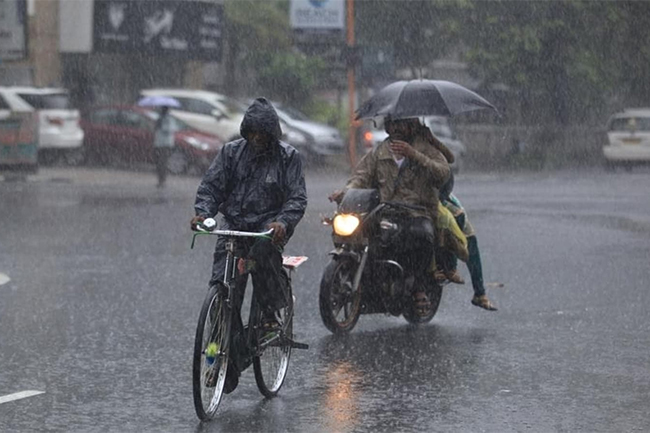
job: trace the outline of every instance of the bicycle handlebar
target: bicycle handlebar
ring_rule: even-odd
[[[202,234],[215,235],[237,237],[264,237],[269,236],[273,233],[273,229],[270,229],[264,232],[250,232],[231,230],[216,230],[210,231],[202,229],[199,227],[195,230],[195,236]]]
[[[249,232],[233,230],[208,230],[199,225],[193,229],[194,233],[192,238],[191,249],[193,249],[195,244],[196,237],[200,235],[211,235],[231,237],[251,237],[258,238],[267,237],[271,236],[274,230],[272,229],[262,232]]]

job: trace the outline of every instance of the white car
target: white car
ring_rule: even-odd
[[[609,168],[619,164],[629,167],[633,164],[650,162],[650,108],[631,108],[615,114],[608,120],[608,144],[603,147],[603,153]]]
[[[238,105],[230,100],[227,96],[213,92],[201,90],[177,89],[148,89],[140,91],[140,98],[146,96],[168,96],[174,98],[180,103],[181,107],[171,110],[175,116],[194,128],[217,136],[225,142],[240,138],[240,126],[243,119],[243,113]]]
[[[6,117],[12,113],[37,113],[38,121],[38,135],[39,157],[56,155],[65,157],[68,162],[74,164],[80,163],[83,159],[83,152],[82,148],[84,133],[79,124],[80,118],[79,110],[72,108],[67,90],[60,88],[14,87],[0,87],[0,117]]]
[[[442,116],[428,116],[423,119],[425,124],[438,139],[449,148],[454,155],[455,161],[451,166],[454,173],[458,173],[462,167],[463,161],[463,157],[466,152],[466,146],[458,139],[447,118]],[[388,135],[383,128],[383,123],[379,121],[376,128],[369,127],[364,125],[361,130],[361,138],[363,147],[368,151],[386,139]]]

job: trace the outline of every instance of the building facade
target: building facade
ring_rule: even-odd
[[[70,89],[74,103],[81,107],[94,104],[132,103],[140,89],[151,87],[176,87],[201,88],[218,86],[220,82],[223,6],[220,1],[198,0],[160,0],[153,2],[143,2],[112,0],[5,0],[20,5],[24,4],[26,49],[23,58],[5,58],[0,61],[0,85],[61,86]]]

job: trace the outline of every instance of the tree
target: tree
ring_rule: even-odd
[[[258,70],[258,83],[270,96],[300,108],[306,107],[310,101],[313,89],[317,87],[320,76],[325,67],[324,63],[319,57],[308,57],[298,53],[286,52],[265,56]]]
[[[250,88],[250,79],[245,72],[252,66],[256,66],[260,57],[272,54],[287,53],[291,48],[291,40],[289,30],[288,5],[287,1],[272,1],[239,0],[225,2],[224,8],[225,14],[225,30],[227,45],[225,64],[226,68],[226,87],[229,93],[236,95],[243,89],[247,94]]]
[[[464,8],[465,2],[458,0],[453,1],[431,0],[397,1],[387,0],[378,0],[374,1],[356,1],[355,18],[359,44],[369,46],[387,46],[394,53],[396,68],[410,68],[414,77],[418,76],[420,68],[428,67],[432,61],[442,57],[455,47],[460,35],[460,13]]]
[[[527,1],[509,1],[473,2],[464,25],[463,39],[468,48],[466,56],[472,74],[488,83],[505,83],[522,99],[522,112],[527,113],[530,121],[550,120],[561,124],[592,119],[601,115],[615,95],[621,94],[624,100],[640,99],[647,104],[650,96],[650,85],[647,78],[650,72],[650,3],[645,2]]]

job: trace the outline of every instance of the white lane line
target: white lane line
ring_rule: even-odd
[[[6,403],[12,401],[30,397],[44,393],[44,391],[37,391],[30,390],[26,391],[18,392],[16,393],[3,396],[0,396],[0,404]]]
[[[6,284],[7,283],[11,280],[8,275],[5,274],[0,272],[0,285]]]

